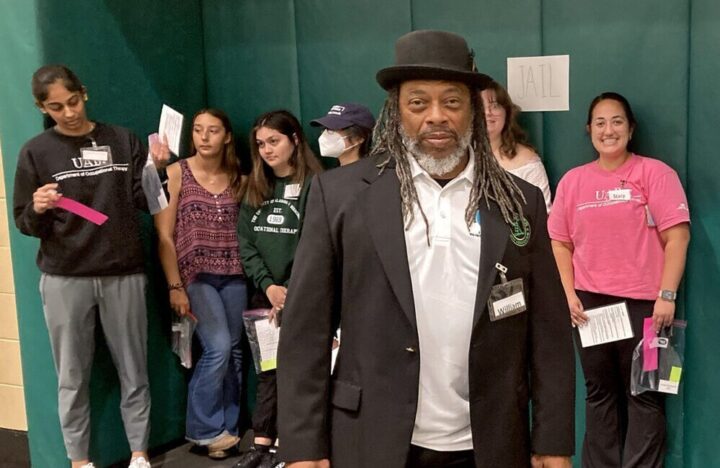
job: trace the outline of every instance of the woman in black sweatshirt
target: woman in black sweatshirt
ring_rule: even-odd
[[[147,154],[139,139],[127,129],[89,120],[86,113],[87,90],[72,71],[61,65],[42,66],[32,76],[32,90],[38,109],[55,124],[27,142],[19,155],[14,187],[13,209],[16,226],[22,233],[41,239],[36,265],[41,269],[40,292],[58,379],[58,409],[67,453],[74,467],[92,467],[89,457],[90,427],[89,383],[94,349],[94,331],[97,311],[110,352],[117,367],[121,385],[121,409],[126,432],[132,453],[130,468],[150,468],[146,451],[148,442],[150,403],[146,364],[147,326],[142,248],[137,210],[147,210],[147,202],[142,190],[141,177]],[[87,219],[87,207],[108,217],[105,221]],[[169,155],[165,147],[156,163],[164,166]],[[73,209],[74,201],[85,205],[85,215]]]

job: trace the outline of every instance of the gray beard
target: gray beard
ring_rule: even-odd
[[[457,168],[466,154],[472,139],[472,128],[471,125],[460,139],[457,149],[452,153],[446,157],[440,158],[435,157],[423,151],[417,139],[407,135],[402,126],[400,126],[399,131],[404,145],[422,168],[434,177],[441,177],[451,172]]]

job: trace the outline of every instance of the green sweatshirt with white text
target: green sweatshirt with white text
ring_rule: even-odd
[[[274,284],[287,287],[290,277],[294,255],[298,242],[302,225],[310,182],[310,177],[306,178],[302,188],[292,182],[291,177],[277,179],[270,199],[263,202],[259,208],[252,207],[245,202],[241,206],[237,229],[243,266],[246,274],[263,294],[269,286]]]

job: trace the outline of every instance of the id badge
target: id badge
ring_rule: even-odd
[[[523,312],[527,309],[526,305],[522,278],[518,278],[508,281],[505,275],[508,269],[497,263],[496,267],[500,272],[502,283],[492,286],[488,300],[488,308],[491,321],[495,321],[516,315]]]
[[[97,146],[81,148],[81,155],[83,166],[83,168],[101,167],[104,166],[112,165],[112,154],[110,146],[104,145],[106,146]]]
[[[300,195],[301,191],[301,187],[300,184],[289,184],[285,186],[284,193],[284,197],[282,198],[289,199],[297,199]]]
[[[616,189],[608,191],[608,199],[611,201],[628,201],[632,199],[631,190],[623,188],[618,188],[620,189]]]

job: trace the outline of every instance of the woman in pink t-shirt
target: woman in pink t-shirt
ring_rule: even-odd
[[[587,130],[598,155],[596,160],[570,170],[560,181],[548,225],[553,249],[567,299],[573,326],[583,326],[590,320],[584,310],[621,302],[626,302],[634,338],[583,348],[576,330],[576,344],[586,380],[586,431],[582,457],[583,467],[662,466],[665,452],[665,428],[664,401],[661,394],[653,392],[632,396],[629,389],[632,352],[642,336],[644,319],[651,316],[656,331],[672,324],[675,312],[675,295],[684,271],[689,235],[689,213],[686,197],[676,172],[660,161],[637,155],[627,150],[636,122],[629,104],[622,95],[608,92],[593,99],[588,113]]]

